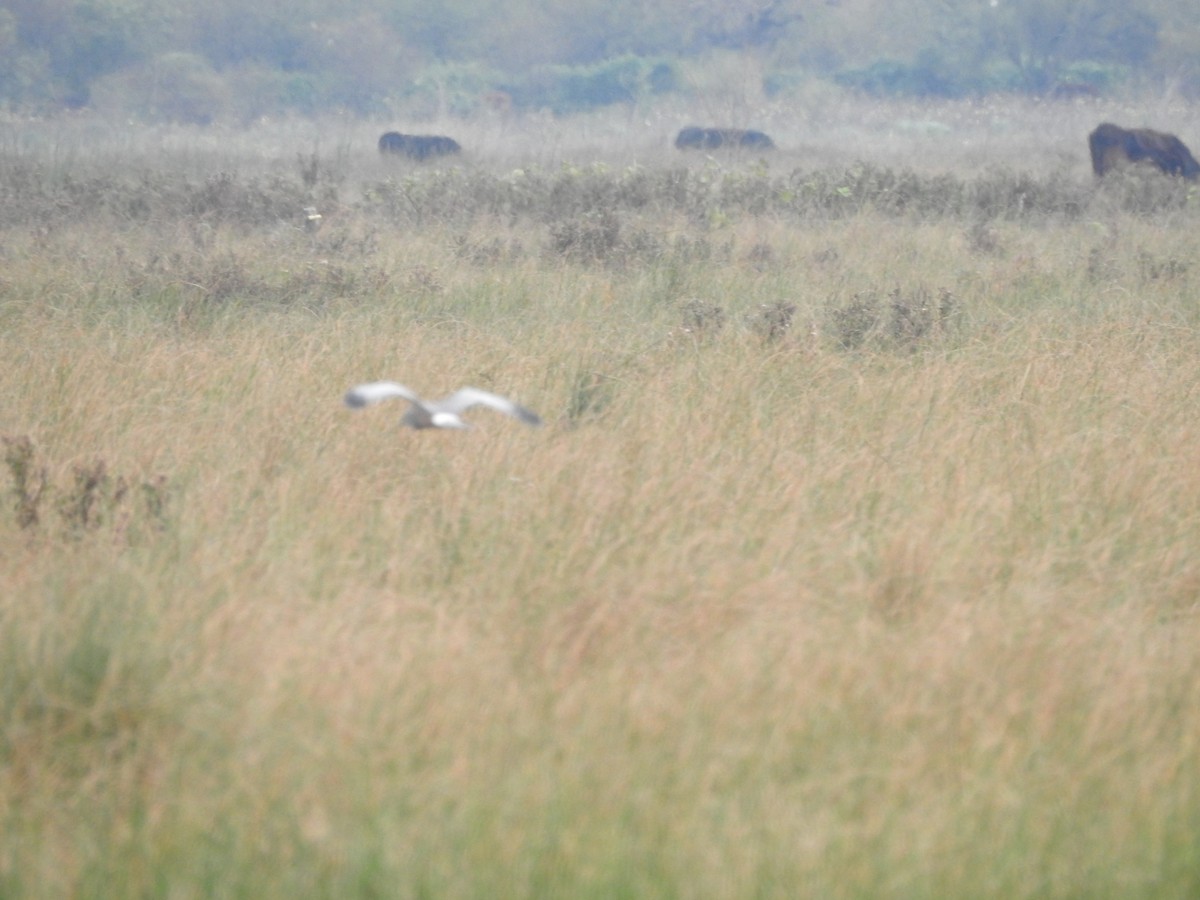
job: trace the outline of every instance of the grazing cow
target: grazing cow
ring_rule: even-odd
[[[401,154],[415,160],[424,160],[438,156],[452,155],[461,152],[461,146],[450,137],[435,135],[411,135],[388,131],[379,138],[378,146],[381,153]]]
[[[1150,163],[1165,173],[1182,176],[1190,180],[1196,180],[1200,175],[1200,166],[1187,148],[1177,136],[1148,129],[1125,129],[1109,123],[1103,123],[1090,133],[1088,141],[1095,176],[1102,176],[1116,167],[1129,163],[1142,161]]]
[[[744,148],[760,150],[770,150],[775,148],[773,141],[764,132],[753,130],[729,129],[688,126],[680,131],[675,141],[676,149],[693,149]]]

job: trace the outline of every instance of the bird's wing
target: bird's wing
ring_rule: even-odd
[[[359,408],[391,398],[402,398],[414,403],[421,403],[420,398],[415,392],[403,385],[388,380],[357,385],[349,390],[344,397],[344,401],[347,406],[354,408]]]
[[[473,406],[482,405],[518,419],[530,425],[541,425],[541,419],[536,413],[504,397],[477,388],[465,387],[437,402],[436,407],[458,414]]]

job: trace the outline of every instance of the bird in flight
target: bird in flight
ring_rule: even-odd
[[[462,413],[473,406],[486,406],[533,426],[541,425],[542,421],[536,413],[504,397],[471,387],[465,387],[446,397],[436,401],[424,400],[408,387],[388,380],[357,385],[349,390],[344,397],[345,406],[358,409],[392,398],[402,398],[409,402],[409,408],[401,419],[401,424],[415,429],[434,428],[446,428],[465,429],[471,426],[460,417]]]

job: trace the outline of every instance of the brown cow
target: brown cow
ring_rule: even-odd
[[[1095,176],[1102,176],[1117,167],[1129,163],[1144,161],[1153,165],[1165,173],[1182,176],[1190,180],[1196,180],[1200,175],[1200,165],[1180,139],[1174,135],[1149,129],[1125,129],[1110,123],[1103,123],[1090,133],[1088,141]]]

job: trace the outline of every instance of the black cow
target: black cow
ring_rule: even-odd
[[[1196,180],[1200,175],[1200,166],[1182,141],[1174,135],[1148,129],[1125,129],[1110,123],[1103,123],[1090,133],[1088,141],[1095,176],[1102,176],[1116,167],[1129,163],[1143,161],[1148,162],[1167,174],[1180,175],[1190,180]]]
[[[722,128],[714,128],[689,126],[682,129],[678,134],[675,141],[676,149],[690,149],[744,148],[762,150],[770,150],[775,148],[773,141],[762,131]]]
[[[410,135],[397,132],[387,132],[380,137],[378,144],[380,153],[400,154],[415,160],[425,160],[433,157],[451,155],[461,152],[461,147],[453,138],[437,135]]]

